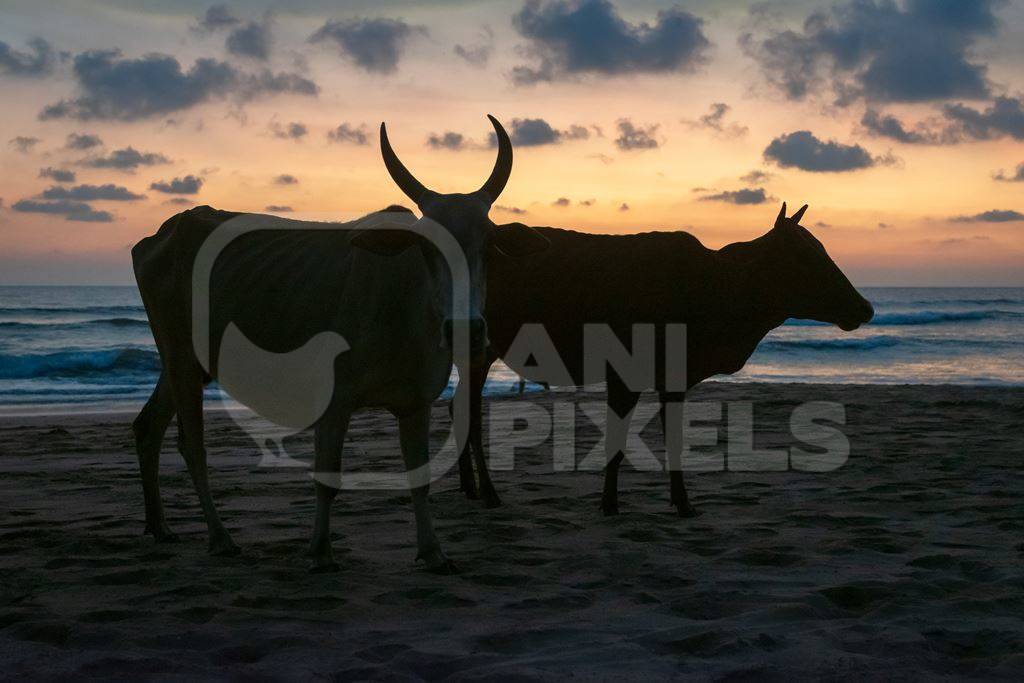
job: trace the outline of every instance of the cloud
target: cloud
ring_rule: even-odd
[[[47,41],[41,38],[33,38],[27,42],[29,52],[17,50],[4,41],[0,41],[0,74],[17,77],[28,78],[36,78],[48,75],[52,72],[56,59],[55,51]]]
[[[952,222],[961,223],[985,222],[992,223],[998,223],[1024,221],[1024,214],[1014,210],[989,210],[977,214],[957,216],[950,219]]]
[[[1024,182],[1024,161],[1016,167],[1015,172],[1011,174],[1007,174],[1002,170],[998,171],[993,177],[996,181],[1013,182]]]
[[[456,44],[453,48],[453,52],[469,64],[478,67],[482,67],[486,66],[493,52],[494,48],[493,44],[494,34],[490,27],[484,26],[479,41],[473,44]]]
[[[60,200],[93,201],[97,200],[112,201],[134,201],[145,199],[145,195],[133,193],[126,188],[112,184],[96,185],[83,184],[71,187],[54,186],[42,192],[39,198],[49,200]]]
[[[368,145],[370,140],[368,128],[365,124],[361,124],[357,127],[346,122],[341,124],[332,130],[328,131],[327,137],[330,142],[339,143],[348,143],[358,145]]]
[[[512,206],[495,205],[493,208],[498,211],[515,215],[523,215],[529,212],[521,208]]]
[[[199,18],[196,28],[200,30],[211,32],[232,27],[242,22],[241,20],[234,16],[227,5],[221,4],[209,7],[203,17]]]
[[[656,135],[659,124],[637,127],[628,119],[618,119],[617,124],[619,134],[615,141],[616,146],[620,149],[626,151],[632,150],[657,148],[659,144]]]
[[[444,149],[454,151],[459,151],[469,146],[468,140],[462,134],[451,131],[447,131],[441,134],[433,133],[428,136],[427,145],[434,149]]]
[[[293,208],[291,206],[283,205],[267,205],[265,208],[266,211],[273,213],[288,213],[293,212]]]
[[[70,133],[65,144],[66,149],[79,150],[88,150],[103,145],[101,138],[93,134],[86,134]]]
[[[745,174],[739,178],[741,181],[752,184],[765,182],[774,177],[774,174],[759,169],[755,169]]]
[[[753,205],[762,204],[768,202],[769,198],[763,188],[744,188],[736,191],[724,191],[714,194],[701,197],[699,201],[718,201],[730,203],[738,205]]]
[[[785,168],[795,168],[812,172],[842,172],[867,168],[884,163],[890,163],[889,159],[872,156],[867,150],[859,145],[846,145],[833,140],[823,141],[814,136],[810,131],[802,130],[780,136],[772,140],[763,153],[765,159]]]
[[[905,144],[935,144],[941,140],[941,134],[920,124],[914,129],[908,129],[900,120],[893,116],[881,114],[874,110],[868,109],[861,119],[861,124],[872,136],[889,138]]]
[[[299,183],[299,181],[294,175],[288,174],[280,174],[273,179],[274,183],[282,186],[295,185]]]
[[[619,206],[618,210],[621,212],[629,211],[630,207],[627,203],[624,202]]]
[[[831,224],[821,221],[817,221],[814,225],[814,227],[819,228],[828,228],[832,227]]]
[[[1016,140],[1024,140],[1024,104],[1020,98],[1004,97],[996,97],[990,107],[980,111],[961,104],[950,104],[943,107],[943,115],[958,126],[959,133],[964,137],[977,140],[986,140],[1009,136]]]
[[[572,203],[569,199],[565,197],[561,197],[552,202],[552,206],[562,208],[567,207]]]
[[[39,115],[39,119],[71,118],[81,120],[111,120],[132,121],[166,114],[186,109],[211,100],[232,97],[242,102],[268,95],[285,94],[317,95],[319,88],[315,83],[297,74],[272,72],[267,70],[253,74],[243,72],[228,63],[208,58],[199,59],[185,72],[177,59],[169,55],[151,54],[136,59],[122,58],[119,50],[99,50],[82,53],[74,57],[73,72],[80,93],[78,97],[63,100],[45,107]]]
[[[73,183],[76,179],[76,174],[72,171],[48,167],[40,170],[38,176],[40,178],[46,178],[61,183]]]
[[[579,200],[579,206],[590,207],[596,204],[596,199],[587,199],[585,200]]]
[[[306,125],[300,122],[292,122],[286,125],[283,125],[276,121],[272,121],[268,127],[272,135],[276,138],[283,139],[300,140],[308,134],[308,129]]]
[[[30,153],[41,141],[39,138],[26,136],[17,136],[9,140],[8,144],[18,152],[24,154]]]
[[[574,140],[587,139],[591,136],[587,127],[575,123],[564,130],[555,129],[546,120],[539,118],[516,118],[511,121],[510,139],[513,145],[520,147],[539,146],[559,143],[566,140]],[[489,137],[489,144],[492,148],[497,146],[496,134],[491,133]]]
[[[159,192],[167,194],[177,194],[190,195],[197,194],[200,190],[203,184],[203,179],[194,175],[187,175],[180,178],[174,178],[169,181],[160,181],[154,182],[150,185],[150,189]]]
[[[386,74],[395,72],[403,52],[412,38],[419,34],[426,34],[426,28],[408,24],[402,20],[381,18],[372,19],[355,19],[344,21],[328,21],[309,38],[310,43],[332,42],[337,46],[341,54],[368,72]]]
[[[876,102],[918,102],[960,98],[983,98],[990,92],[985,65],[972,61],[973,46],[980,39],[994,35],[1000,23],[993,12],[1002,0],[977,0],[970,2],[911,0],[898,5],[890,0],[853,0],[809,15],[800,30],[771,31],[764,37],[745,32],[739,39],[744,51],[758,62],[768,82],[792,99],[803,99],[820,88],[830,90],[838,104],[845,105],[860,97]]]
[[[620,17],[616,8],[607,0],[527,0],[521,10],[513,16],[513,26],[528,43],[525,51],[536,60],[534,65],[519,65],[513,69],[512,78],[518,85],[575,78],[582,75],[615,75],[644,73],[690,72],[705,62],[710,43],[704,34],[702,20],[678,7],[660,11],[653,25],[646,22],[631,24]]]
[[[133,170],[141,166],[151,166],[170,163],[170,159],[162,154],[149,152],[142,153],[130,146],[122,149],[115,150],[108,155],[88,158],[79,163],[90,168],[106,168],[124,170]]]
[[[735,122],[727,124],[723,121],[730,109],[729,105],[722,103],[713,103],[710,108],[709,113],[702,116],[695,121],[683,121],[692,128],[712,130],[718,137],[728,138],[737,138],[746,135],[749,129]]]
[[[229,53],[236,56],[250,58],[263,61],[269,59],[271,48],[271,31],[269,21],[257,22],[250,21],[231,31],[226,40],[225,46]]]
[[[62,215],[67,221],[84,222],[111,222],[115,219],[111,212],[94,210],[91,206],[84,202],[64,200],[56,201],[40,201],[25,199],[17,202],[11,206],[12,210],[25,213],[34,213],[54,215]]]
[[[185,197],[173,197],[163,202],[163,204],[168,205],[176,205],[180,206],[193,204],[193,200]]]

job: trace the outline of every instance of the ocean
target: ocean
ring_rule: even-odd
[[[792,320],[767,336],[742,371],[725,381],[898,384],[1024,385],[1024,288],[862,288],[862,293],[876,306],[876,317],[871,323],[852,333],[809,321]],[[139,296],[135,287],[35,287],[1,286],[0,291],[0,414],[16,414],[124,410],[139,408],[153,388],[160,365]],[[511,392],[517,383],[516,375],[499,363],[492,370],[487,392]],[[214,386],[206,393],[209,400],[225,399]]]

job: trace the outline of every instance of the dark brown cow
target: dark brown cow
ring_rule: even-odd
[[[806,206],[787,219],[784,204],[773,228],[755,240],[730,244],[717,251],[704,247],[696,237],[684,232],[656,232],[628,235],[598,235],[551,228],[536,228],[552,245],[536,257],[515,261],[497,256],[489,258],[486,312],[490,342],[487,355],[478,358],[457,391],[470,391],[471,411],[470,439],[460,453],[460,477],[463,489],[471,499],[481,495],[487,508],[501,505],[486,468],[480,425],[482,390],[489,368],[498,357],[503,358],[524,324],[542,324],[576,386],[584,384],[583,328],[588,323],[605,323],[628,346],[634,324],[653,324],[657,340],[664,340],[665,325],[686,324],[686,390],[711,376],[739,372],[764,336],[789,318],[814,319],[851,331],[873,318],[873,309],[830,258],[821,243],[799,223]],[[659,366],[654,387],[629,387],[612,371],[607,378],[608,412],[625,419],[635,407],[642,389],[659,390],[662,426],[665,431],[665,404],[682,401],[685,392],[667,390],[663,365],[664,349],[658,348]],[[619,449],[607,463],[602,508],[606,515],[617,514],[617,474],[624,454]],[[680,469],[670,467],[671,501],[682,517],[697,514],[689,502]],[[535,367],[512,366],[523,378],[538,379]],[[469,456],[472,449],[481,482],[478,490]]]

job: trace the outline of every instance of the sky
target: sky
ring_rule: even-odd
[[[439,192],[473,191],[484,182],[495,159],[487,113],[497,116],[512,135],[516,159],[510,183],[491,211],[492,220],[607,234],[684,229],[712,248],[758,236],[769,228],[781,202],[811,206],[804,220],[856,285],[1024,286],[1024,3],[1017,0],[843,0],[839,2],[528,0],[470,2],[458,0],[235,2],[88,0],[53,2],[0,0],[0,163],[0,284],[131,284],[130,247],[178,212],[198,204],[312,220],[347,220],[394,203],[411,204],[391,181],[380,159],[377,131],[382,120],[401,159],[424,184]]]

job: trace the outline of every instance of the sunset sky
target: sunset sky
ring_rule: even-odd
[[[499,118],[513,136],[516,157],[511,181],[491,213],[496,223],[517,221],[605,233],[687,229],[711,247],[758,236],[770,225],[781,201],[811,204],[805,222],[857,285],[1024,285],[1024,2],[933,0],[810,2],[608,2],[604,0],[421,1],[171,2],[112,0],[53,2],[2,0],[0,4],[0,161],[0,284],[131,284],[129,247],[176,212],[198,204],[317,220],[345,220],[396,202],[409,204],[389,178],[379,156],[377,128],[385,120],[396,152],[423,183],[438,191],[471,191],[484,181],[493,163],[488,112]]]

